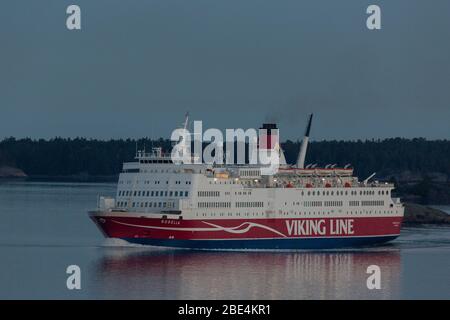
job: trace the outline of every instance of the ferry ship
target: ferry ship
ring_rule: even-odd
[[[275,124],[264,124],[262,128],[267,129],[266,147],[279,153],[280,163],[278,171],[272,175],[263,175],[260,165],[224,165],[199,163],[183,164],[174,163],[170,154],[165,153],[159,148],[153,148],[151,152],[137,151],[135,161],[124,163],[120,174],[115,198],[100,197],[96,209],[89,212],[90,217],[106,237],[122,239],[130,243],[163,247],[214,250],[269,250],[332,249],[374,245],[390,241],[399,236],[404,212],[404,208],[399,198],[391,197],[394,184],[372,181],[373,175],[362,181],[353,175],[353,169],[348,165],[339,168],[331,164],[319,169],[315,164],[304,166],[312,119],[310,114],[296,165],[287,165],[279,145],[272,146],[270,137],[279,133]]]

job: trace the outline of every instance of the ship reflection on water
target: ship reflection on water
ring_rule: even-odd
[[[98,298],[153,299],[350,299],[392,299],[398,297],[400,288],[401,259],[400,252],[394,249],[387,251],[311,252],[272,253],[266,252],[206,252],[184,251],[151,251],[147,249],[127,248],[107,248],[104,252],[104,256],[96,262],[92,289]],[[369,276],[366,272],[368,265],[379,265],[381,272],[381,290],[369,290],[365,284]]]

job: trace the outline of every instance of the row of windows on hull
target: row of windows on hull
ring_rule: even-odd
[[[220,191],[198,191],[197,194],[198,197],[220,197]],[[233,193],[235,194],[233,195],[252,195],[251,191],[237,191]],[[225,195],[229,195],[232,194],[228,191],[225,191],[224,193]]]
[[[301,201],[299,202],[293,202],[291,206],[298,206],[303,205],[303,207],[343,207],[344,203],[343,201]],[[232,208],[232,203],[230,202],[197,202],[198,208]],[[377,201],[349,201],[347,206],[384,206],[386,201],[379,200],[381,201],[375,200]],[[235,208],[259,208],[264,207],[264,202],[260,201],[261,202],[235,202],[234,205]],[[284,204],[286,207],[288,204],[286,201]]]
[[[230,202],[198,202],[198,208],[231,208],[232,203]],[[264,207],[264,202],[236,202],[235,205],[236,208],[260,208]]]
[[[269,216],[263,212],[256,212],[234,213],[222,213],[224,212],[218,213],[208,212],[200,213],[196,213],[196,217],[267,217],[271,218],[278,217],[286,217],[284,218],[293,217],[325,217],[330,216],[335,213],[333,210],[331,211],[325,211],[293,212],[280,212],[274,215]],[[350,216],[360,216],[374,214],[393,214],[397,212],[390,210],[361,210],[359,211],[346,211],[345,213],[339,212],[339,217],[343,214]]]
[[[198,196],[201,197],[216,197],[220,196],[220,192],[218,191],[198,191]]]
[[[174,202],[163,202],[165,201],[157,202],[150,202],[146,201],[138,202],[118,201],[117,206],[120,208],[127,208],[130,202],[132,208],[174,208]],[[231,208],[231,202],[198,202],[198,208]],[[259,208],[264,207],[264,202],[236,202],[235,205],[236,208]],[[384,201],[367,201],[361,205],[364,206],[384,206]],[[322,207],[322,201],[306,202],[305,200],[305,207]],[[325,201],[325,206],[342,206],[342,201],[333,201],[329,202]],[[354,203],[349,206],[355,206],[360,204],[357,200],[358,204]],[[299,205],[299,202],[295,203],[294,201],[293,205]]]
[[[132,192],[133,191],[128,190],[118,191],[118,197],[128,196],[141,197],[139,196],[145,197],[143,196],[150,197],[188,197],[189,193],[188,191],[138,191],[136,190]]]
[[[306,191],[308,192],[302,191],[301,194],[303,196],[307,195],[310,196],[318,196],[322,195],[324,196],[345,195],[349,195],[349,191],[342,191],[338,190],[336,191],[332,191],[326,190],[328,191]],[[198,197],[220,197],[220,192],[218,191],[198,191]],[[374,195],[377,193],[373,190],[367,190],[363,191],[350,191],[350,195]],[[377,195],[389,195],[389,190],[378,190]],[[251,195],[251,191],[247,192],[235,192],[235,195]]]
[[[259,207],[263,207],[264,205],[264,203],[262,202],[236,202],[236,207],[239,208],[247,208],[252,207],[256,208]]]
[[[174,208],[174,203],[172,202],[130,202],[132,208]],[[129,207],[129,202],[127,201],[118,201],[117,203],[117,207],[120,208],[125,208]]]
[[[198,202],[198,208],[231,208],[231,202]]]
[[[389,190],[377,190],[377,192],[374,190],[369,190],[351,191],[341,191],[343,190],[332,191],[326,190],[328,191],[308,191],[306,192],[302,191],[301,194],[303,197],[306,193],[306,195],[311,196],[309,195],[316,196],[314,195],[320,196],[320,195],[324,196],[343,195],[354,195],[352,196],[361,195],[377,195],[375,194],[382,195],[389,195]]]
[[[304,201],[303,205],[306,207],[319,207],[323,205],[327,207],[339,206],[343,206],[343,201],[323,201],[325,202],[319,201]],[[294,202],[293,205],[299,205],[299,202]]]
[[[304,201],[303,204],[304,207],[323,207],[321,206],[330,207],[342,207],[343,205],[343,201]],[[358,201],[356,201],[350,200],[352,201],[348,201],[348,205],[351,206],[384,206],[386,201],[380,200]],[[302,204],[300,202],[293,202],[293,206]]]
[[[131,207],[143,207],[147,208],[148,207],[173,208],[174,206],[173,202],[131,202]],[[231,202],[198,202],[198,208],[231,208]],[[265,206],[263,202],[236,202],[235,204],[236,208],[256,208]],[[118,208],[124,207],[128,207],[128,201],[118,201]]]
[[[144,183],[143,184],[147,185],[154,184],[158,185],[161,184],[161,180],[143,180],[145,181],[140,181]],[[141,182],[138,180],[133,182],[132,180],[121,180],[117,183],[120,184],[138,184]],[[187,184],[185,185],[190,185],[193,183],[190,181],[186,181],[176,180],[178,181],[174,181],[176,185]],[[166,184],[169,184],[169,180],[165,180]]]

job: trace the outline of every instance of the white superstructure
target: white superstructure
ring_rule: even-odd
[[[225,219],[232,219],[248,217],[257,218],[298,217],[371,216],[403,215],[403,207],[398,198],[391,198],[392,184],[375,181],[360,181],[354,176],[351,168],[337,168],[329,165],[325,168],[303,167],[311,122],[311,115],[297,166],[282,165],[277,174],[270,176],[262,176],[259,166],[237,165],[173,164],[170,154],[164,154],[160,148],[154,148],[151,153],[137,152],[136,161],[124,163],[119,179],[117,192],[113,209],[137,214],[170,215],[176,214],[185,219],[199,219],[219,217]]]

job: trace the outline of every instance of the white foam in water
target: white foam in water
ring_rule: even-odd
[[[107,247],[144,247],[142,246],[144,245],[131,243],[121,239],[115,238],[106,238],[103,243],[102,246]]]
[[[170,251],[177,250],[176,248],[162,247],[145,245],[133,243],[128,242],[124,240],[116,238],[105,238],[104,243],[103,241],[102,247],[123,248],[136,248],[143,249],[146,251]]]

